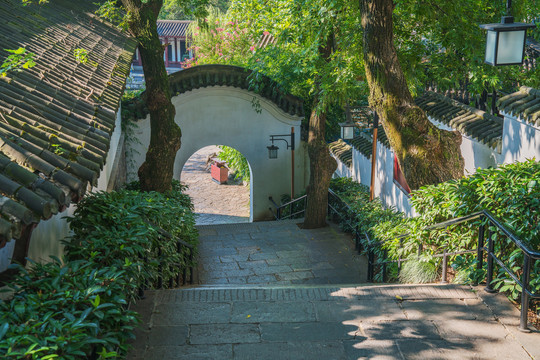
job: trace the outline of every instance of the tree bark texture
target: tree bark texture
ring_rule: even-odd
[[[362,15],[362,25],[364,29],[364,59],[367,80],[370,88],[370,105],[378,113],[390,143],[397,156],[400,166],[411,189],[417,189],[424,185],[435,184],[452,179],[460,178],[463,174],[464,162],[460,152],[461,136],[457,131],[452,132],[439,129],[429,121],[424,112],[414,104],[398,59],[393,40],[393,23],[392,16],[394,5],[392,0],[360,0]]]
[[[318,228],[326,226],[326,222],[328,199],[328,191],[331,178],[337,167],[337,162],[330,154],[328,147],[325,140],[325,135],[326,113],[318,114],[313,110],[310,117],[309,124],[308,151],[310,163],[310,179],[309,184],[306,190],[307,198],[307,202],[304,221],[303,228],[309,229]],[[315,103],[314,109],[317,107]]]
[[[175,108],[171,101],[171,96],[168,77],[163,57],[164,48],[159,39],[156,22],[160,10],[163,4],[163,0],[149,0],[144,3],[140,0],[121,0],[126,10],[130,11],[129,29],[139,42],[139,46],[146,86],[145,98],[150,117],[151,131],[150,145],[146,154],[145,162],[141,166],[138,171],[142,191],[154,191],[163,192],[171,189],[175,157],[181,144],[181,130],[175,122]]]
[[[306,190],[307,200],[304,223],[303,228],[310,229],[323,227],[327,225],[326,222],[328,203],[328,192],[331,178],[337,167],[337,162],[331,155],[325,138],[326,116],[326,108],[321,111],[317,111],[319,101],[316,95],[314,102],[309,122],[308,152],[310,163],[310,179],[309,184]],[[322,45],[318,48],[319,56],[328,63],[333,49],[334,39],[333,34],[329,34],[326,38]]]

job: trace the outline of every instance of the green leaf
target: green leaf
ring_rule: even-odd
[[[3,323],[1,327],[0,328],[0,340],[4,337],[7,332],[7,331],[9,327],[9,323]]]

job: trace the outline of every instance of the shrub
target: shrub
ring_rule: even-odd
[[[228,166],[234,171],[235,175],[235,179],[241,178],[249,184],[250,178],[250,172],[249,165],[246,158],[238,151],[233,148],[225,146],[220,146],[221,152],[217,155],[221,160],[226,161]]]
[[[0,302],[0,351],[5,359],[48,359],[52,358],[71,359],[85,358],[99,351],[104,357],[117,354],[114,350],[119,347],[125,351],[125,342],[131,335],[136,319],[136,314],[126,309],[126,291],[133,290],[134,285],[125,278],[125,269],[113,267],[98,267],[91,261],[80,260],[63,263],[56,258],[53,262],[45,264],[32,264],[29,270],[17,265],[19,271],[14,281],[8,285],[15,294],[10,302]]]
[[[332,180],[332,189],[341,194],[357,214],[356,220],[360,229],[380,240],[382,245],[375,251],[380,257],[385,248],[391,259],[416,258],[419,245],[423,247],[423,256],[432,263],[437,264],[432,255],[437,254],[476,248],[480,220],[438,230],[426,231],[427,226],[450,219],[467,215],[484,209],[490,211],[503,222],[504,226],[512,231],[534,250],[540,249],[540,163],[530,160],[524,162],[511,164],[492,169],[479,169],[475,174],[461,179],[425,187],[413,192],[411,201],[420,216],[408,219],[398,214],[392,209],[384,209],[378,200],[369,203],[367,188],[348,179]],[[495,253],[520,277],[523,257],[512,241],[505,238],[493,227],[495,242]],[[450,263],[456,272],[458,279],[477,282],[485,278],[485,269],[476,269],[475,254],[457,256],[450,258]],[[512,299],[516,299],[520,289],[506,273],[499,269],[495,275],[494,287],[508,293]],[[533,261],[531,286],[532,290],[540,291],[540,261]],[[395,237],[406,232],[409,236],[400,240]]]
[[[165,284],[177,275],[183,266],[190,265],[192,253],[187,249],[178,254],[176,238],[195,246],[197,239],[191,201],[182,191],[183,187],[177,182],[173,182],[173,188],[170,192],[163,194],[153,192],[143,193],[136,191],[138,184],[130,184],[126,190],[108,193],[100,192],[88,195],[79,204],[73,218],[69,219],[74,235],[64,242],[66,255],[63,263],[55,257],[51,263],[43,264],[32,263],[28,269],[15,265],[20,270],[9,286],[13,292],[13,298],[4,302],[0,301],[0,354],[7,359],[104,359],[123,355],[127,349],[126,340],[133,337],[133,327],[137,320],[136,313],[128,310],[128,302],[136,297],[137,290],[143,286],[152,287],[161,273]]]
[[[404,263],[399,274],[399,278],[400,282],[405,283],[430,283],[434,282],[437,278],[439,274],[438,273],[437,267],[434,262],[430,261],[425,261],[414,259],[404,262]]]
[[[65,243],[67,258],[88,258],[92,256],[96,262],[106,266],[122,266],[125,262],[138,265],[130,268],[129,277],[140,284],[145,283],[155,284],[160,274],[164,283],[176,277],[179,267],[194,265],[190,261],[191,254],[185,247],[182,253],[178,253],[175,238],[195,246],[198,238],[190,197],[182,193],[184,187],[177,181],[173,181],[173,188],[170,192],[163,194],[155,192],[141,192],[134,190],[139,186],[137,182],[129,184],[126,189],[118,192],[99,192],[84,198],[69,221],[74,234],[70,240]],[[172,235],[170,239],[159,233],[160,228]]]

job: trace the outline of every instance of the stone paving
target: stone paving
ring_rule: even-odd
[[[128,360],[205,359],[293,360],[374,359],[540,359],[540,334],[536,332],[526,334],[518,331],[519,313],[503,296],[485,293],[481,287],[474,288],[456,285],[384,285],[360,284],[366,278],[358,266],[363,260],[352,255],[350,239],[333,227],[314,230],[299,230],[293,220],[285,223],[260,223],[199,227],[201,235],[201,285],[173,290],[147,291],[146,298],[132,308],[141,314],[142,323]],[[297,277],[288,274],[303,274]]]
[[[344,234],[335,226],[312,230],[302,230],[296,225],[302,220],[290,220],[278,222],[260,222],[244,224],[198,226],[200,241],[199,249],[200,257],[199,280],[200,284],[278,284],[282,285],[297,284],[357,284],[367,281],[367,265],[365,257],[355,254],[350,236]]]
[[[249,202],[250,198],[250,191],[248,187],[231,181],[227,184],[220,185],[212,180],[210,172],[207,168],[206,162],[209,156],[221,150],[216,146],[209,146],[200,150],[190,157],[182,169],[181,178],[181,182],[189,186],[186,193],[191,196],[194,204],[194,210],[198,217],[195,222],[199,225],[204,224],[216,224],[249,222],[250,208]]]

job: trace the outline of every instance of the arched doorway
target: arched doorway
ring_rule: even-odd
[[[250,222],[250,189],[249,164],[247,164],[247,172],[242,178],[241,173],[243,169],[235,169],[229,164],[222,170],[215,167],[222,161],[219,155],[223,151],[220,147],[214,145],[201,148],[187,160],[181,172],[180,181],[189,187],[186,192],[192,199],[194,206],[194,211],[197,215],[196,224],[203,225]],[[216,170],[227,176],[225,182],[220,182],[211,176],[216,174]],[[230,154],[232,152],[229,148],[226,153]],[[212,174],[212,164],[214,164],[214,171]]]
[[[307,165],[307,153],[300,139],[303,110],[301,100],[290,95],[282,93],[276,83],[265,77],[258,83],[258,93],[251,91],[251,72],[239,67],[219,65],[205,65],[184,70],[170,75],[170,84],[173,95],[172,102],[177,110],[175,120],[182,130],[182,145],[175,158],[174,178],[178,179],[187,160],[198,150],[208,145],[221,144],[231,147],[241,152],[247,159],[251,167],[250,208],[250,221],[256,221],[273,219],[268,198],[280,199],[283,194],[290,194],[292,180],[297,193],[301,193],[308,181]],[[131,156],[128,160],[129,167],[128,172],[134,173],[143,162],[150,136],[150,125],[149,118],[142,107],[135,112],[144,118],[138,121],[135,136],[141,142],[128,144]],[[296,146],[295,150],[294,173],[292,169],[292,156],[284,143],[276,143],[280,148],[277,159],[269,159],[267,148],[270,144],[270,135],[290,134],[294,128]]]

